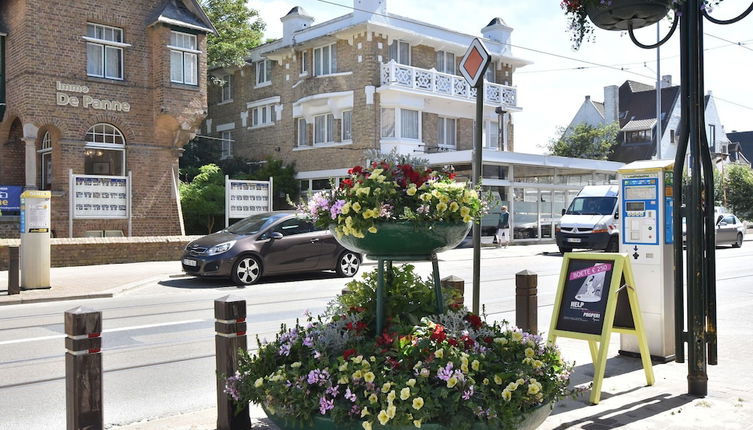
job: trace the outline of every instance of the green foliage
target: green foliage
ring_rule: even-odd
[[[613,149],[617,143],[616,138],[619,128],[618,124],[614,123],[597,127],[582,123],[577,125],[571,131],[561,126],[558,131],[561,136],[559,139],[552,139],[546,148],[551,155],[587,159],[606,160],[612,155]]]
[[[202,0],[201,5],[217,30],[217,34],[208,34],[207,62],[210,67],[239,67],[244,65],[249,50],[259,45],[262,39],[265,24],[259,17],[258,11],[248,8],[246,0]]]
[[[274,193],[273,200],[273,207],[277,210],[288,208],[292,208],[288,201],[288,197],[292,200],[298,200],[300,192],[298,181],[296,177],[295,163],[286,165],[281,160],[270,157],[264,162],[256,162],[262,167],[254,169],[252,173],[238,177],[240,178],[252,180],[267,180],[272,176]]]
[[[181,182],[180,187],[181,203],[187,234],[193,234],[201,232],[212,233],[217,217],[221,217],[224,213],[224,175],[221,169],[213,164],[200,167],[199,172],[190,183]]]
[[[746,166],[733,164],[725,166],[723,186],[726,196],[726,200],[733,213],[742,219],[753,221],[753,170]],[[717,199],[721,197],[717,195]]]
[[[219,140],[206,139],[201,137],[197,137],[188,142],[184,147],[184,151],[179,160],[179,164],[182,181],[190,182],[194,177],[200,173],[200,167],[211,163],[217,163],[221,154],[221,145]]]

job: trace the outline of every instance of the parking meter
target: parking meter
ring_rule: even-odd
[[[50,288],[50,235],[51,213],[51,191],[27,190],[21,194],[20,228],[21,277],[21,289],[29,289]]]
[[[653,358],[663,361],[673,360],[675,352],[674,325],[674,314],[672,202],[673,168],[674,160],[645,160],[628,164],[618,170],[618,179],[620,186],[620,215],[621,221],[620,252],[629,255],[633,271],[650,352]],[[638,354],[638,343],[635,336],[621,334],[621,344],[620,353],[629,355]]]

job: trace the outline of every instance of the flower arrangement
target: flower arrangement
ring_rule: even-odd
[[[363,306],[353,306],[354,298],[360,302],[373,292],[373,274],[361,283],[348,286],[358,293],[341,295],[331,304],[325,314],[288,329],[284,325],[274,341],[260,344],[256,355],[244,354],[240,359],[238,372],[227,380],[226,391],[241,405],[249,401],[261,404],[273,416],[295,425],[309,425],[316,416],[326,417],[341,425],[358,425],[366,430],[383,425],[409,426],[419,428],[426,423],[439,424],[454,429],[469,429],[477,422],[493,428],[514,428],[528,412],[547,405],[569,394],[567,388],[571,366],[562,360],[556,347],[545,344],[539,336],[526,333],[505,323],[491,323],[457,305],[450,305],[450,311],[441,315],[430,315],[428,310],[407,302],[397,294],[389,294],[387,309],[391,310],[388,326],[378,336],[370,330],[368,310]],[[431,295],[430,284],[415,276],[411,266],[393,269],[395,278],[411,284],[404,289],[411,291],[420,290],[418,302]],[[408,306],[417,320],[413,325],[405,318],[398,324],[396,318]]]
[[[349,177],[340,181],[339,187],[314,194],[307,203],[299,205],[299,210],[312,219],[318,226],[327,228],[330,224],[336,225],[336,234],[363,238],[366,234],[378,232],[378,222],[387,221],[442,222],[460,222],[467,223],[479,219],[487,211],[488,203],[477,190],[455,180],[455,174],[450,171],[440,171],[407,163],[381,162],[371,162],[370,167],[356,166],[348,170]]]

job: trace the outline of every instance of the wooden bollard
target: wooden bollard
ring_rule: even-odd
[[[453,289],[459,292],[459,295],[453,303],[458,304],[462,306],[464,303],[464,281],[463,279],[453,275],[441,279],[441,287]]]
[[[19,271],[19,247],[15,246],[9,246],[8,249],[9,264],[8,265],[8,295],[20,294]]]
[[[233,296],[225,296],[214,301],[215,321],[216,371],[217,403],[218,407],[217,430],[248,430],[251,424],[248,404],[236,414],[236,404],[225,391],[226,379],[235,375],[238,368],[239,349],[247,350],[246,300]]]
[[[516,273],[516,325],[523,330],[534,334],[538,334],[537,323],[537,274],[527,270]]]
[[[102,386],[102,360],[101,347],[102,313],[81,306],[64,312],[65,341],[66,391],[66,404],[67,430],[100,430],[104,428],[103,421]]]

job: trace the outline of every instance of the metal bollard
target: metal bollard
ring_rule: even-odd
[[[9,262],[8,269],[8,295],[20,294],[19,271],[19,247],[15,246],[9,246],[8,249]]]
[[[462,306],[464,303],[464,281],[463,279],[453,275],[441,279],[441,288],[450,288],[455,290],[459,292],[460,294],[452,304],[457,304]]]
[[[66,371],[66,402],[67,430],[100,430],[104,428],[103,421],[102,386],[102,362],[101,345],[102,317],[101,312],[83,307],[78,307],[64,312],[64,323],[66,336],[65,345],[67,351],[65,355]]]
[[[538,334],[537,323],[537,274],[527,270],[516,273],[516,325],[523,330],[534,334]]]
[[[246,430],[250,428],[250,417],[248,405],[236,414],[236,404],[225,392],[226,378],[234,375],[238,367],[238,349],[247,350],[246,323],[246,300],[230,295],[214,300],[215,322],[216,369],[218,415],[217,422],[217,430]]]

